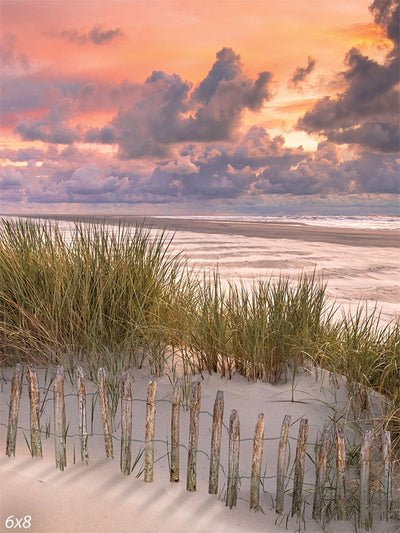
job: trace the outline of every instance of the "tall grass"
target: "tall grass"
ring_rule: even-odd
[[[132,234],[120,226],[112,231],[104,227],[76,225],[69,240],[56,227],[43,223],[2,221],[0,228],[0,321],[1,349],[5,357],[15,355],[23,359],[50,362],[63,359],[67,353],[72,359],[82,359],[98,364],[112,364],[111,359],[116,359],[126,365],[137,362],[143,352],[157,363],[170,340],[169,317],[174,299],[184,284],[185,266],[179,257],[168,254],[170,241],[163,232],[153,239],[144,227],[137,227]]]
[[[370,313],[360,305],[355,314],[347,314],[335,323],[329,323],[327,328],[329,332],[326,343],[316,352],[314,360],[319,365],[335,373],[346,377],[348,385],[356,399],[360,393],[362,397],[358,399],[362,408],[366,409],[368,400],[365,394],[368,389],[375,390],[386,398],[388,403],[386,416],[382,420],[385,429],[391,429],[395,435],[400,436],[400,321],[395,321],[382,327],[380,320],[380,315],[375,307]]]
[[[325,300],[325,287],[313,276],[303,276],[294,284],[287,278],[281,278],[275,282],[259,280],[250,285],[229,283],[225,288],[217,272],[205,278],[198,287],[187,313],[189,314],[187,343],[191,349],[191,353],[197,356],[199,368],[214,371],[220,370],[231,377],[233,370],[254,379],[263,379],[275,384],[286,377],[288,364],[295,360],[302,360],[306,351],[313,351],[323,332]]]
[[[327,307],[324,284],[315,276],[303,276],[299,279],[257,280],[252,285],[224,283],[216,270],[211,274],[199,275],[188,269],[181,257],[170,252],[170,237],[161,232],[156,235],[143,227],[110,229],[105,226],[76,224],[69,239],[54,224],[2,220],[0,224],[0,352],[3,364],[10,364],[13,360],[52,363],[68,360],[72,366],[78,361],[85,362],[89,370],[104,365],[114,375],[133,364],[139,365],[147,358],[154,373],[161,373],[169,352],[178,348],[184,359],[185,368],[213,372],[219,371],[230,377],[235,371],[251,379],[261,379],[274,384],[295,375],[297,366],[310,359],[325,368],[346,377],[348,382],[374,389],[387,397],[391,407],[385,422],[400,435],[400,322],[381,328],[376,310],[369,314],[361,311],[334,321],[331,308]]]

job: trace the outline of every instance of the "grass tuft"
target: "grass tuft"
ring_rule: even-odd
[[[14,221],[0,220],[0,344],[1,364],[8,365],[18,361],[50,365],[62,363],[74,366],[84,364],[92,375],[99,366],[105,367],[112,387],[118,374],[133,365],[140,366],[147,362],[153,374],[162,375],[167,358],[180,352],[184,371],[219,372],[229,377],[236,372],[254,380],[259,379],[275,384],[296,375],[297,368],[310,361],[337,374],[345,376],[355,398],[363,409],[369,390],[375,390],[387,399],[387,411],[381,422],[382,428],[391,430],[394,437],[400,436],[400,321],[381,327],[377,308],[368,313],[361,305],[356,313],[334,321],[334,308],[326,306],[326,285],[314,275],[300,277],[297,281],[282,277],[276,281],[258,280],[251,285],[223,282],[217,270],[201,275],[190,270],[182,258],[170,251],[171,238],[164,232],[155,233],[141,226],[131,228],[76,223],[69,238],[50,222]]]

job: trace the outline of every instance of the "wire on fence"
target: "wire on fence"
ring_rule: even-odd
[[[10,419],[13,423],[13,431],[31,432],[40,443],[40,435],[55,438],[57,466],[62,469],[66,466],[65,451],[67,439],[79,439],[91,437],[101,437],[105,439],[107,456],[113,457],[112,441],[121,442],[121,471],[127,474],[131,472],[130,444],[135,443],[145,447],[145,468],[139,472],[138,477],[145,471],[145,481],[153,481],[153,464],[171,456],[171,442],[154,437],[154,427],[156,404],[166,403],[172,406],[188,407],[188,402],[174,400],[167,397],[156,399],[156,382],[151,379],[147,399],[132,397],[128,373],[124,372],[120,392],[115,395],[121,402],[121,436],[112,431],[108,403],[110,394],[106,386],[104,369],[99,369],[98,378],[99,390],[87,393],[83,390],[84,396],[92,397],[92,406],[99,398],[102,409],[103,432],[84,433],[80,420],[80,433],[69,434],[64,425],[64,402],[67,397],[78,397],[83,391],[71,380],[74,392],[64,394],[63,386],[64,380],[63,367],[58,367],[56,378],[51,380],[48,386],[38,386],[35,367],[28,367],[28,383],[20,382],[21,392],[23,387],[29,388],[31,403],[31,421],[33,411],[37,414],[36,425],[26,428],[17,424],[18,412],[16,418],[10,416],[8,425],[0,422],[0,426],[8,428],[10,434]],[[268,441],[281,441],[283,437],[267,437],[260,431],[253,437],[240,438],[238,413],[233,409],[229,428],[221,419],[220,423],[229,437],[229,465],[228,473],[218,457],[215,463],[227,483],[227,504],[230,508],[236,505],[239,480],[250,480],[254,489],[254,476],[239,473],[239,455],[240,443],[253,442],[253,462],[257,447]],[[292,514],[300,514],[303,502],[302,487],[309,493],[315,490],[315,483],[304,482],[304,466],[306,446],[313,446],[317,454],[317,443],[307,441],[307,420],[300,420],[300,433],[297,439],[289,435],[290,417],[286,416],[285,420],[287,425],[285,439],[290,439],[297,442],[296,459],[289,470],[290,458],[286,460],[286,446],[283,451],[283,470],[281,474],[284,483],[283,494],[287,491],[288,480],[293,482]],[[174,443],[178,450],[183,449],[188,452],[188,467],[187,490],[196,490],[196,464],[197,454],[203,455],[211,463],[211,454],[198,448],[199,415],[207,415],[215,421],[215,414],[200,408],[201,389],[199,382],[191,382],[189,446],[178,441]],[[361,481],[362,526],[370,526],[371,514],[371,494],[369,484],[369,467],[370,455],[366,454],[362,462],[363,475]],[[132,406],[134,402],[147,404],[146,431],[145,439],[131,437]],[[391,518],[392,501],[390,453],[385,454],[384,489],[383,503],[387,521]],[[55,430],[50,432],[50,425],[44,429],[40,428],[39,416],[48,404],[53,402],[55,410]],[[325,477],[318,477],[319,461],[313,462],[319,481],[319,498],[323,498]],[[259,470],[255,477],[258,486],[267,480],[279,479],[278,473],[274,475],[260,475]],[[154,447],[156,443],[166,446],[167,451],[154,459]],[[368,451],[365,442],[371,443],[372,433],[367,431],[364,435],[363,447]],[[7,383],[13,384],[13,380],[0,375],[0,384]],[[39,412],[39,391],[45,391]],[[251,499],[249,505],[258,511],[259,505]],[[10,405],[10,410],[15,416],[15,405]],[[83,453],[82,460],[87,462],[88,456]],[[56,385],[51,396],[50,391],[52,385]],[[339,518],[345,518],[344,514],[339,511]],[[328,486],[326,490],[335,490],[335,487]],[[344,475],[340,482],[346,484]],[[116,413],[114,403],[113,420]],[[390,440],[390,433],[386,438]]]

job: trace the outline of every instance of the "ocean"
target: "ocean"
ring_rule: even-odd
[[[379,230],[400,230],[400,216],[383,216],[379,215],[357,216],[323,216],[299,215],[287,216],[289,215],[275,216],[247,215],[183,215],[153,216],[152,214],[152,218],[164,218],[179,219],[198,220],[221,221],[246,222],[267,222],[301,224],[326,227],[351,228]]]

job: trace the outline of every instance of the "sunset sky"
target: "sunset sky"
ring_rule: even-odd
[[[400,0],[340,0],[333,2],[286,0],[149,0],[145,1],[127,0],[1,0],[1,104],[0,213],[52,213],[203,214],[213,213],[272,214],[396,214],[399,210],[399,22]]]

